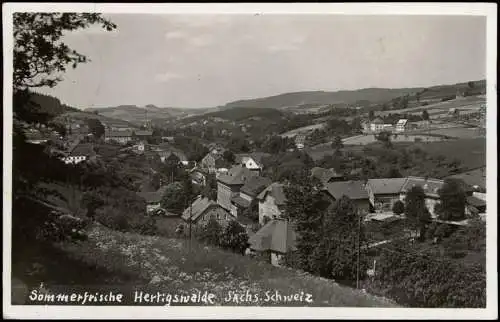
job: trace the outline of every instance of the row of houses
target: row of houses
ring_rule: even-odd
[[[149,130],[139,130],[125,129],[127,130],[113,131],[106,131],[104,135],[105,142],[117,142],[121,144],[126,144],[135,140],[146,140],[152,136],[153,132]]]
[[[377,133],[383,131],[393,131],[397,133],[405,132],[405,131],[416,128],[406,119],[400,119],[394,124],[389,123],[385,123],[380,117],[376,117],[374,120],[368,121],[362,123],[364,133],[365,132],[370,132]]]

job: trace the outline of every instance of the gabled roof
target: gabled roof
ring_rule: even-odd
[[[137,130],[139,131],[135,131],[135,135],[140,136],[151,136],[153,132],[148,130]]]
[[[353,200],[360,200],[369,198],[368,193],[365,188],[365,185],[363,181],[340,181],[338,182],[332,182],[325,185],[325,190],[334,198],[338,200],[344,195],[348,197]]]
[[[341,178],[344,176],[343,175],[336,172],[333,168],[329,169],[327,169],[319,167],[315,167],[311,169],[311,176],[316,178],[320,180],[322,183],[326,183],[333,178]]]
[[[384,178],[382,179],[369,179],[367,183],[370,187],[372,191],[375,195],[380,194],[397,194],[401,193],[403,185],[404,185],[407,179],[405,178]]]
[[[265,177],[258,176],[254,176],[254,177],[249,178],[245,183],[241,189],[241,193],[242,192],[252,197],[254,197],[261,193],[264,189],[272,183],[272,182],[269,178]]]
[[[254,152],[250,153],[247,153],[235,154],[235,162],[237,163],[241,163],[245,162],[250,158],[256,162],[259,166],[262,166],[262,160],[267,157],[271,156],[271,154],[263,152]]]
[[[156,191],[152,192],[139,192],[138,195],[145,199],[148,204],[151,203],[158,203],[161,201],[166,190],[167,186],[162,186],[164,187],[159,187],[161,188]]]
[[[260,193],[257,197],[258,200],[265,200],[266,196],[269,194],[275,199],[275,203],[278,205],[283,205],[287,202],[286,196],[283,189],[284,185],[280,183],[275,182],[270,185]]]
[[[397,125],[401,125],[403,126],[407,124],[408,120],[406,119],[400,119],[397,123]]]
[[[369,123],[373,124],[384,124],[384,121],[380,118],[378,117],[376,118]]]
[[[247,208],[250,206],[251,202],[248,200],[238,195],[239,196],[233,196],[235,197],[231,198],[231,202],[243,208]]]
[[[252,171],[240,165],[232,167],[227,173],[225,173],[220,175],[218,179],[218,181],[228,185],[244,185],[247,180],[255,175]]]
[[[283,254],[296,249],[296,233],[292,224],[285,220],[277,219],[279,220],[271,220],[252,236],[249,239],[250,248],[256,251],[269,251],[278,252]]]
[[[131,137],[133,132],[130,130],[124,130],[122,131],[112,131],[105,133],[105,137]]]
[[[184,211],[181,217],[186,221],[190,219],[190,217],[192,221],[196,221],[198,217],[199,217],[209,209],[209,208],[214,207],[221,207],[217,203],[205,197],[200,196],[187,208]]]
[[[405,193],[409,191],[412,187],[417,186],[421,186],[427,196],[439,197],[438,193],[444,184],[443,180],[427,178],[417,177],[413,177],[409,176],[411,177],[407,177],[405,183],[402,188],[402,192]]]
[[[485,207],[486,205],[486,201],[485,201],[473,196],[467,196],[466,200],[467,204],[468,204],[475,207]]]

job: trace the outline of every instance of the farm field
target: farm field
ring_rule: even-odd
[[[120,276],[128,276],[127,280],[121,280],[116,286],[124,289],[155,290],[162,289],[179,294],[194,294],[198,291],[215,293],[215,305],[242,305],[259,306],[263,305],[300,306],[399,307],[388,300],[339,285],[333,281],[316,277],[289,269],[276,267],[264,262],[193,242],[190,250],[186,240],[147,236],[110,230],[100,225],[94,225],[89,232],[89,240],[76,244],[60,244],[57,249],[71,257],[73,261],[106,272],[115,272]],[[313,303],[295,302],[279,303],[265,302],[265,294],[269,290],[273,295],[277,291],[283,295],[305,292],[312,294]],[[244,294],[248,291],[259,295],[260,300],[240,303],[227,303],[224,299],[230,291],[238,290]],[[46,286],[49,290],[51,286],[48,282]]]
[[[448,113],[449,109],[452,108],[479,109],[481,104],[486,104],[486,98],[482,96],[472,96],[470,97],[466,97],[462,99],[435,103],[430,105],[411,108],[395,110],[376,112],[375,114],[378,116],[385,116],[390,114],[399,113],[420,113],[426,109],[431,116],[437,114]]]
[[[391,136],[391,141],[395,143],[402,142],[414,142],[419,140],[427,142],[436,142],[445,140],[443,137],[436,136],[420,135],[416,135],[399,134]],[[369,135],[358,136],[345,139],[342,141],[346,145],[365,145],[374,143],[378,142],[373,134],[367,134]]]
[[[308,132],[313,131],[317,129],[322,129],[327,125],[324,123],[318,123],[320,124],[315,124],[299,128],[294,129],[290,131],[280,134],[281,137],[293,137],[299,134],[304,134]]]
[[[462,162],[464,171],[481,167],[486,165],[486,140],[483,138],[475,138],[471,139],[466,139],[450,140],[442,142],[437,142],[421,143],[417,145],[429,153],[437,155],[443,155],[449,158],[457,158]]]
[[[460,139],[468,139],[477,138],[480,136],[479,131],[479,129],[474,127],[455,127],[457,128],[436,129],[432,129],[425,132],[428,133],[433,134],[444,135]]]

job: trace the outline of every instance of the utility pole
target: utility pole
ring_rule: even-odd
[[[189,222],[189,252],[191,253],[192,235],[192,203],[190,203],[189,208],[190,213]],[[190,195],[188,200],[190,201]]]
[[[360,239],[361,221],[361,216],[358,209],[358,231],[357,250],[357,264],[356,283],[356,288],[359,289],[359,282],[360,264]]]

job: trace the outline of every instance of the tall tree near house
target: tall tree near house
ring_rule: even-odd
[[[231,164],[235,162],[235,157],[234,153],[229,150],[225,150],[227,151],[224,151],[223,156],[224,160],[225,160]]]
[[[297,257],[296,261],[297,267],[309,272],[317,272],[319,269],[313,259],[312,255],[318,244],[318,232],[321,228],[323,211],[322,200],[321,195],[312,183],[305,179],[301,184],[297,184],[283,187],[287,202],[285,206],[284,217],[294,223],[295,223],[297,235]]]
[[[375,118],[375,115],[373,110],[370,110],[369,113],[369,119],[371,120]]]
[[[451,221],[461,220],[465,219],[466,194],[461,184],[458,180],[446,179],[442,187],[438,192],[440,199],[440,203],[436,210],[437,210],[439,218],[443,220],[453,220]]]
[[[318,266],[323,265],[322,270],[323,276],[345,281],[355,281],[359,271],[361,278],[365,275],[361,273],[366,270],[365,256],[358,256],[361,251],[361,246],[364,245],[366,240],[361,222],[361,217],[357,212],[352,202],[348,197],[344,196],[330,207],[324,219],[320,245],[319,247],[320,253],[324,255],[324,259],[319,258]],[[358,257],[360,262],[358,272]]]
[[[427,226],[431,219],[430,213],[425,204],[425,193],[422,187],[418,186],[413,186],[407,193],[405,199],[405,212],[407,219],[409,223],[412,228],[417,230],[419,234],[419,240],[425,240],[425,230]]]
[[[424,110],[422,113],[422,119],[425,120],[429,120],[429,112],[428,114],[427,110]]]
[[[224,230],[221,237],[221,241],[220,245],[224,248],[232,251],[236,253],[243,254],[248,246],[248,236],[244,227],[237,222],[233,220],[228,223]]]
[[[99,139],[100,138],[104,135],[105,131],[105,129],[103,125],[98,119],[94,119],[90,118],[91,119],[87,119],[87,124],[89,128],[90,133],[92,133],[93,134],[95,138]]]
[[[343,139],[339,136],[336,136],[333,141],[332,144],[332,148],[335,149],[342,149],[344,146],[342,140]]]

